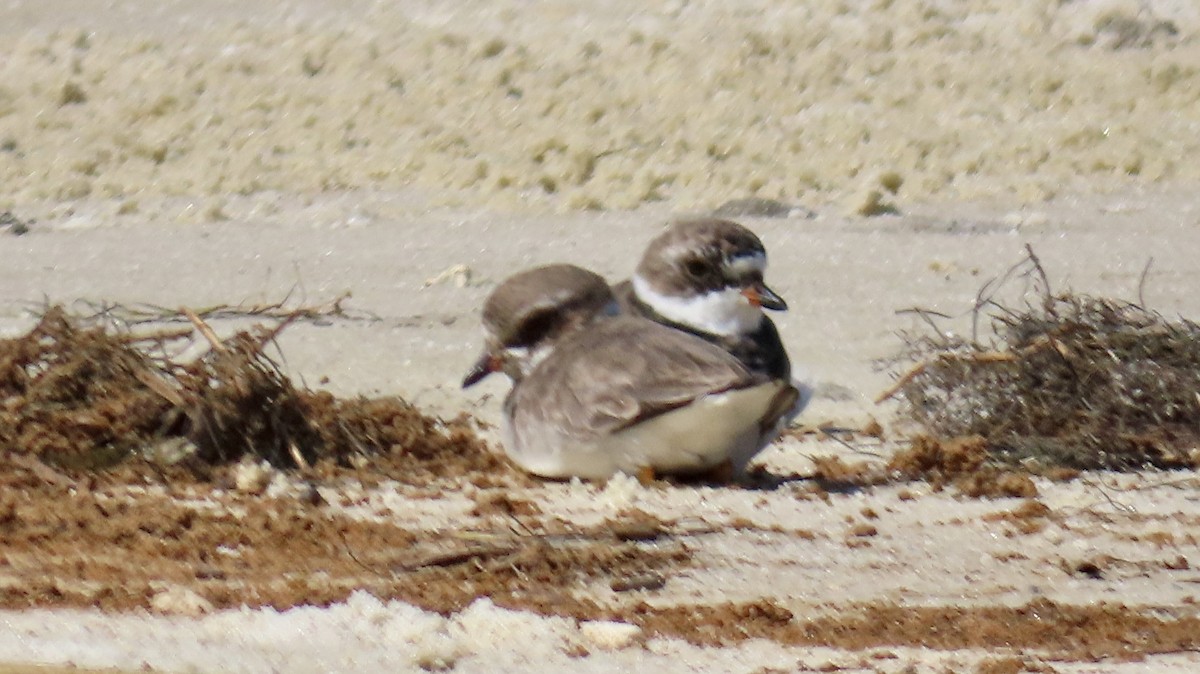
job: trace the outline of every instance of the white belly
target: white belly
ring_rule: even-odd
[[[736,470],[741,470],[775,435],[771,428],[764,434],[762,419],[784,382],[774,381],[756,387],[706,396],[686,406],[646,420],[615,433],[586,442],[567,442],[554,436],[553,429],[523,429],[522,442],[517,442],[510,428],[506,428],[506,449],[510,457],[525,470],[544,477],[602,479],[621,471],[633,474],[644,468],[651,468],[657,473],[685,473],[700,472],[730,461]]]

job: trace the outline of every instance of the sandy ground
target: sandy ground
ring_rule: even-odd
[[[546,4],[534,20],[520,3],[289,4],[269,11],[244,3],[54,3],[7,0],[0,23],[0,209],[34,221],[23,237],[0,231],[0,335],[24,332],[45,302],[174,306],[329,302],[349,292],[347,317],[291,326],[278,341],[289,374],[340,395],[399,394],[434,414],[497,419],[501,382],[462,392],[456,384],[478,349],[477,309],[495,283],[516,268],[568,260],[623,279],[664,219],[755,194],[798,206],[788,218],[740,218],[763,237],[772,259],[767,281],[793,305],[776,319],[793,359],[818,388],[803,424],[859,429],[873,417],[891,440],[788,437],[761,457],[772,476],[808,475],[821,454],[858,460],[891,453],[901,430],[892,407],[871,402],[892,380],[880,363],[901,348],[895,331],[921,327],[906,308],[927,307],[953,316],[946,329],[966,330],[977,291],[1035,247],[1057,288],[1142,301],[1167,315],[1200,316],[1195,253],[1200,247],[1199,13],[1188,3],[916,3],[701,3],[615,4],[602,11],[567,2]],[[632,570],[619,564],[546,591],[567,610],[529,610],[513,593],[443,610],[422,589],[470,582],[470,575],[381,579],[314,542],[315,570],[282,554],[262,557],[263,575],[343,571],[312,600],[330,606],[264,606],[253,578],[214,599],[200,586],[128,572],[146,590],[145,608],[96,610],[37,570],[76,563],[68,545],[10,555],[0,577],[5,592],[41,581],[52,590],[27,609],[0,611],[0,662],[172,671],[771,671],[1188,672],[1200,669],[1195,634],[1200,507],[1192,474],[1144,473],[1037,482],[1033,499],[967,499],[917,483],[836,492],[800,480],[745,486],[534,483],[504,477],[498,490],[531,508],[488,512],[498,488],[451,482],[321,485],[328,510],[296,514],[297,521],[386,532],[357,548],[370,567],[404,558],[391,534],[419,547],[472,532],[584,530],[637,509],[667,524],[654,541],[620,541],[665,583],[647,589],[613,590]],[[58,485],[64,498],[141,504],[151,512],[287,510],[298,486],[281,477],[265,495]],[[882,201],[900,214],[863,216]],[[227,335],[244,321],[213,321]]]

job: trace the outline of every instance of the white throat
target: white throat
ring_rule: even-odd
[[[759,328],[764,317],[761,308],[755,306],[736,288],[727,288],[690,297],[682,297],[665,295],[654,290],[644,279],[635,273],[631,281],[635,294],[640,300],[666,319],[702,332],[723,336],[735,336],[753,333]]]

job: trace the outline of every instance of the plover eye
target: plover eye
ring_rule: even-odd
[[[709,266],[704,262],[700,260],[690,260],[685,263],[685,270],[690,277],[697,279],[705,278],[709,271]]]

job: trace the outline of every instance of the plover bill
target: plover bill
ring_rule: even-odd
[[[521,272],[498,286],[484,307],[487,347],[462,384],[470,386],[491,372],[505,371],[515,382],[504,403],[504,447],[511,459],[526,471],[545,477],[603,479],[620,472],[638,475],[703,473],[727,466],[737,472],[768,442],[779,422],[794,406],[798,392],[786,381],[749,369],[728,352],[694,335],[639,317],[609,315],[614,297],[602,278],[585,270],[569,271],[558,265]]]

